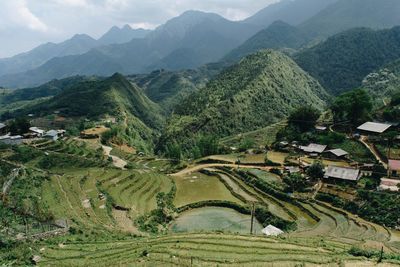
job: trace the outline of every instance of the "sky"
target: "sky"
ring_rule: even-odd
[[[94,38],[98,38],[113,26],[121,26],[128,24],[135,28],[147,28],[151,29],[188,10],[198,10],[217,13],[231,20],[241,20],[255,13],[259,10],[279,0],[0,0],[0,58],[8,57],[31,49],[43,43],[50,42],[61,42],[71,37],[75,34],[82,33],[88,34]]]

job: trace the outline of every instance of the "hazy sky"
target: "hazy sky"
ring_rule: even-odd
[[[120,26],[128,23],[133,27],[153,28],[169,19],[178,15],[187,10],[199,10],[217,13],[232,20],[239,20],[247,17],[264,7],[280,0],[0,0],[0,57],[7,57],[30,49],[42,43],[49,42],[59,42],[69,38],[77,33],[86,33],[96,38],[115,25]]]

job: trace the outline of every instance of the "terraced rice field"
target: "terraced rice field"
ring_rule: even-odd
[[[327,204],[320,202],[304,202],[296,200],[289,202],[276,196],[261,191],[246,184],[241,180],[240,175],[233,175],[218,169],[206,169],[216,175],[224,174],[219,179],[223,179],[225,186],[236,195],[240,195],[240,199],[247,203],[250,197],[261,205],[268,207],[269,211],[277,216],[290,221],[296,221],[298,228],[295,232],[287,234],[293,237],[327,237],[345,244],[371,247],[379,249],[383,246],[388,251],[398,253],[400,252],[398,245],[399,233],[385,228],[381,226],[365,221],[353,215],[341,210],[332,207]],[[201,184],[199,184],[192,190],[201,191]],[[191,199],[192,203],[198,202],[201,200]],[[177,191],[177,198],[180,197],[181,192]],[[186,204],[190,204],[187,200]]]
[[[211,176],[205,175],[201,173],[194,173],[183,176],[173,177],[176,184],[177,190],[176,196],[174,201],[175,207],[180,207],[184,206],[188,204],[195,203],[208,200],[225,200],[234,202],[238,203],[242,203],[240,200],[234,197],[219,179],[217,176]]]
[[[295,238],[278,239],[227,234],[214,234],[182,234],[143,239],[115,240],[108,242],[81,242],[65,243],[61,246],[56,245],[48,246],[41,252],[42,259],[38,266],[214,266],[284,266],[375,266],[375,263],[362,258],[356,258],[347,254],[349,246],[329,240]],[[398,265],[387,263],[381,263],[382,267]]]
[[[52,141],[48,140],[42,140],[31,145],[40,150],[48,152],[60,153],[72,155],[77,156],[84,158],[96,159],[97,158],[102,158],[101,147],[94,144],[91,144],[87,142],[73,139],[69,139],[65,140]]]
[[[227,208],[206,207],[187,211],[182,213],[171,226],[171,230],[174,232],[198,232],[203,231],[207,232],[218,231],[226,231],[236,233],[247,234],[250,232],[251,216],[242,214]],[[262,225],[255,221],[254,224],[254,229],[255,233],[261,233]]]
[[[64,218],[71,219],[73,223],[81,227],[102,230],[111,230],[116,229],[120,230],[114,216],[111,205],[122,207],[128,211],[128,219],[133,220],[138,216],[150,211],[156,208],[156,194],[160,192],[169,192],[172,187],[172,181],[167,177],[159,174],[134,171],[125,171],[113,169],[106,169],[95,168],[76,171],[67,171],[64,176],[53,175],[50,181],[46,181],[42,189],[42,201],[54,214],[56,218]]]

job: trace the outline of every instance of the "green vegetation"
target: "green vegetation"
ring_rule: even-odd
[[[279,50],[290,49],[297,49],[306,44],[309,40],[306,34],[297,28],[286,23],[282,21],[276,21],[266,28],[262,30],[248,40],[243,44],[229,53],[224,59],[230,61],[237,61],[244,57],[257,52],[264,49],[275,49]]]
[[[363,122],[367,120],[373,106],[372,101],[369,95],[366,91],[362,90],[355,90],[343,94],[337,97],[334,101],[331,107],[334,115],[334,120],[339,123],[348,122],[353,126],[357,126],[361,122]]]
[[[292,112],[289,116],[288,121],[289,127],[291,126],[295,127],[301,131],[302,132],[309,131],[307,130],[313,129],[316,124],[317,121],[321,115],[320,111],[310,106],[303,106],[299,108],[298,108]]]
[[[284,118],[295,108],[304,105],[310,105],[319,109],[323,107],[326,94],[319,84],[299,68],[296,64],[283,54],[269,50],[251,55],[222,73],[209,83],[207,87],[192,94],[176,108],[175,113],[169,120],[160,142],[159,146],[161,150],[167,143],[174,142],[182,144],[183,150],[189,151],[193,148],[197,137],[211,133],[219,137],[223,137],[253,130],[267,126]]]
[[[324,42],[319,44],[312,48],[304,50],[295,56],[295,61],[306,71],[314,77],[327,89],[335,95],[360,86],[365,76],[372,72],[377,70],[400,57],[399,35],[400,27],[394,27],[393,29],[376,31],[364,28],[351,30],[341,33],[329,38]],[[340,2],[346,2],[345,0]]]

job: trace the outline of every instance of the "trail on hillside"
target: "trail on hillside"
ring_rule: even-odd
[[[374,156],[385,168],[386,169],[388,169],[388,165],[385,161],[376,150],[372,145],[367,142],[368,138],[366,136],[362,136],[360,137],[360,141]]]
[[[112,147],[102,145],[103,151],[104,151],[104,155],[108,157],[111,157],[113,161],[113,165],[118,168],[123,169],[125,169],[125,167],[127,164],[127,162],[120,158],[116,156],[112,155],[111,156]]]

